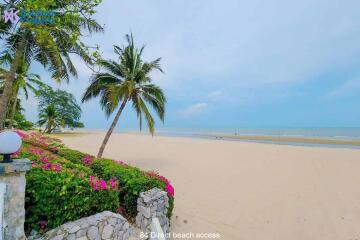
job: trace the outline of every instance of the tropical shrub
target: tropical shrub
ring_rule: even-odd
[[[137,213],[137,200],[141,192],[147,191],[155,187],[162,189],[165,189],[165,184],[157,179],[146,176],[142,171],[136,168],[127,166],[120,162],[116,162],[112,160],[104,159],[100,159],[93,161],[90,167],[94,172],[98,176],[100,176],[105,179],[109,179],[112,175],[119,179],[119,184],[120,188],[119,195],[120,201],[125,209],[126,213],[129,217],[135,217]]]
[[[110,190],[94,190],[89,184],[88,178],[75,176],[70,172],[40,169],[36,167],[27,174],[26,203],[26,228],[28,232],[32,229],[40,230],[46,221],[47,229],[51,229],[56,227],[69,221],[73,221],[83,217],[107,210],[115,212],[119,206],[118,192]]]
[[[121,161],[116,161],[108,159],[98,159],[90,155],[71,149],[61,146],[58,150],[57,154],[64,158],[76,163],[81,163],[91,168],[95,175],[109,180],[112,177],[119,179],[120,193],[119,195],[120,203],[125,210],[127,215],[130,217],[135,217],[137,212],[136,205],[137,207],[137,200],[141,192],[147,191],[155,187],[165,190],[168,194],[169,200],[169,205],[168,217],[171,217],[174,204],[174,189],[169,180],[162,176],[161,176],[154,172],[144,172],[137,168],[128,165]]]
[[[28,232],[33,229],[44,231],[58,226],[66,222],[107,210],[120,213],[133,220],[137,213],[137,200],[140,193],[156,187],[167,191],[170,201],[168,216],[171,217],[174,201],[174,190],[169,180],[153,172],[145,172],[137,168],[128,165],[123,162],[106,159],[98,159],[90,155],[65,147],[60,141],[35,132],[29,133],[21,131],[17,131],[23,140],[23,145],[19,152],[15,153],[12,157],[29,158],[33,163],[33,169],[27,173],[26,204],[26,228]]]
[[[44,231],[54,228],[68,221],[72,221],[87,216],[106,210],[115,212],[120,207],[118,193],[119,189],[115,178],[108,182],[99,178],[95,178],[92,170],[88,167],[64,158],[56,154],[57,150],[56,148],[62,145],[57,141],[36,133],[29,134],[25,132],[17,131],[23,139],[23,144],[19,152],[13,155],[14,158],[26,158],[32,161],[33,167],[27,174],[26,197],[25,203],[26,215],[25,228],[28,233],[33,229],[37,230]],[[96,183],[101,183],[101,188],[96,187]]]
[[[104,179],[110,179],[115,176],[119,182],[119,201],[127,216],[131,218],[136,216],[137,212],[137,200],[141,192],[147,191],[155,187],[162,189],[168,192],[170,206],[168,213],[168,217],[171,217],[173,208],[174,196],[174,190],[169,180],[153,172],[144,172],[137,168],[128,165],[121,161],[117,161],[106,159],[98,159],[90,155],[82,153],[81,152],[63,147],[59,147],[58,154],[62,157],[75,163],[81,163],[89,167],[93,171],[95,175]]]
[[[83,159],[85,155],[82,152],[63,147],[60,147],[58,150],[57,154],[75,163],[81,164],[83,163]]]

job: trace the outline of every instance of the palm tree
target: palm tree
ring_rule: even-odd
[[[45,108],[40,111],[39,115],[39,119],[38,124],[41,128],[43,125],[47,125],[46,126],[43,132],[46,133],[51,133],[56,129],[64,126],[64,122],[62,118],[61,119],[61,114],[57,112],[55,107],[52,103]]]
[[[41,80],[40,76],[36,74],[28,73],[29,69],[29,64],[28,64],[24,61],[22,61],[19,65],[16,74],[16,78],[14,82],[13,87],[12,95],[10,101],[12,107],[9,110],[8,108],[8,112],[7,116],[10,122],[9,123],[9,128],[11,128],[13,124],[14,117],[16,110],[17,100],[18,94],[20,90],[23,90],[26,99],[28,99],[28,91],[31,90],[34,94],[38,91],[35,85],[37,85],[37,87],[45,86],[47,84],[44,84]],[[3,78],[3,72],[4,74],[9,73],[5,69],[0,69],[0,78]]]
[[[104,68],[106,72],[96,74],[92,76],[92,81],[83,96],[82,103],[100,95],[100,103],[108,118],[118,107],[116,115],[103,141],[99,151],[97,157],[101,158],[107,143],[119,119],[121,114],[127,103],[131,102],[132,106],[137,114],[141,131],[142,127],[142,121],[144,115],[150,133],[154,134],[154,119],[149,110],[148,105],[150,105],[161,120],[164,121],[166,99],[161,88],[151,83],[150,73],[154,70],[158,70],[163,72],[160,66],[160,58],[150,62],[143,62],[142,55],[144,47],[138,49],[135,46],[132,34],[126,35],[127,43],[127,47],[122,47],[114,46],[114,51],[119,57],[119,61],[107,60],[100,60],[99,65]]]
[[[10,71],[6,75],[2,94],[0,98],[0,129],[1,129],[12,93],[12,89],[16,76],[16,70],[22,59],[24,58],[29,65],[33,60],[39,62],[52,73],[52,78],[58,81],[64,80],[69,81],[69,75],[77,76],[76,70],[70,58],[70,54],[75,54],[81,57],[84,62],[91,65],[92,61],[88,53],[87,48],[78,40],[84,31],[91,33],[96,32],[102,32],[103,28],[94,20],[90,18],[94,14],[93,7],[97,5],[96,1],[88,0],[80,1],[59,1],[43,2],[43,8],[57,13],[56,26],[43,24],[39,25],[26,23],[17,24],[12,31],[4,31],[10,27],[0,25],[0,39],[4,39],[6,49],[2,54],[2,58],[8,60],[7,62],[10,67]],[[26,9],[27,1],[22,1],[18,7]],[[9,32],[13,32],[13,34],[6,34]]]

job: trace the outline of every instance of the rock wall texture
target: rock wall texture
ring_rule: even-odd
[[[164,233],[169,233],[169,219],[167,218],[167,214],[169,205],[168,200],[169,200],[166,192],[156,188],[155,188],[145,192],[141,193],[137,201],[137,207],[138,213],[136,219],[136,223],[139,228],[143,231],[149,233],[151,232],[151,228],[152,218],[154,217],[158,218],[159,221]]]
[[[0,163],[0,183],[6,183],[6,192],[4,202],[4,240],[22,240],[26,239],[24,231],[25,211],[24,205],[25,201],[25,190],[26,184],[25,173],[31,168],[31,164],[29,160],[17,160],[11,163]]]
[[[128,240],[131,234],[131,230],[130,226],[128,222],[125,218],[118,214],[107,211],[87,217],[77,220],[73,222],[69,222],[44,234],[43,236],[33,239],[40,240],[111,240]]]
[[[133,231],[135,229],[131,227],[126,219],[120,215],[107,211],[71,222],[69,222],[50,231],[41,236],[35,236],[29,237],[29,240],[127,240],[134,236]],[[152,218],[157,217],[164,233],[169,233],[169,220],[167,217],[167,213],[169,205],[167,193],[159,189],[155,188],[141,194],[137,201],[137,205],[138,213],[136,219],[136,224],[142,232],[151,233],[151,228]]]

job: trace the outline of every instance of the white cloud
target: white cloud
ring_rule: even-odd
[[[208,97],[213,99],[214,97],[215,99],[223,95],[223,92],[220,90],[215,90],[217,91],[210,92],[208,95]]]
[[[202,113],[209,108],[209,104],[205,103],[197,103],[195,104],[194,104],[181,111],[181,114],[186,117],[194,116],[198,115]]]
[[[165,75],[159,74],[154,75],[156,82],[172,97],[180,100],[189,99],[195,102],[231,101],[241,103],[243,95],[249,95],[246,89],[260,90],[269,85],[294,84],[313,81],[332,72],[348,72],[357,60],[360,53],[360,28],[359,1],[349,0],[346,5],[339,0],[305,0],[296,2],[285,0],[257,0],[251,1],[225,0],[226,4],[221,4],[215,0],[204,0],[192,1],[174,0],[170,4],[162,0],[156,2],[135,0],[126,2],[114,0],[104,2],[101,17],[102,23],[106,23],[106,34],[95,38],[96,43],[100,43],[103,50],[111,56],[113,44],[123,45],[124,35],[132,30],[137,44],[147,43],[144,55],[146,61],[161,57]],[[212,91],[210,89],[222,89],[222,96],[216,91],[202,98],[192,97],[202,92]],[[269,98],[277,98],[278,92],[268,92]],[[121,16],[121,21],[115,21]],[[215,94],[216,98],[211,99]]]

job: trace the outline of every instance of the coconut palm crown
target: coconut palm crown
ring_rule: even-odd
[[[132,34],[126,35],[127,45],[124,47],[114,46],[114,51],[119,57],[118,61],[108,60],[100,60],[98,64],[107,71],[100,73],[94,74],[90,85],[84,94],[82,100],[84,102],[96,97],[100,96],[100,104],[108,117],[117,109],[117,113],[106,135],[102,145],[97,156],[100,158],[126,104],[130,102],[137,115],[141,131],[144,118],[151,134],[154,134],[154,129],[155,121],[149,109],[149,105],[152,108],[162,122],[164,121],[166,99],[162,90],[156,85],[151,83],[152,79],[149,74],[155,70],[163,72],[160,65],[160,58],[150,62],[143,62],[142,57],[144,47],[136,48]]]

